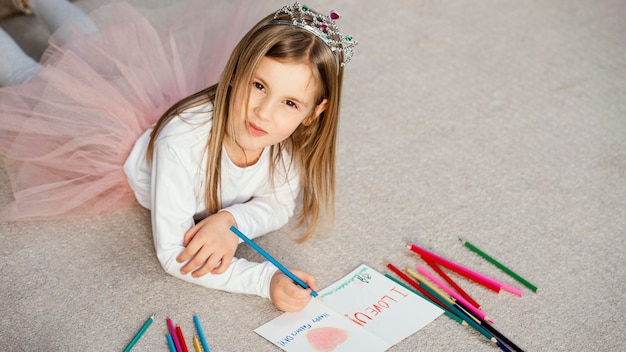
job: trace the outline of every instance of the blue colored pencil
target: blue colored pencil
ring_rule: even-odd
[[[204,352],[210,352],[207,342],[198,317],[197,315],[194,315],[193,318],[195,326],[201,342]]]
[[[269,261],[273,264],[286,275],[289,277],[300,286],[305,289],[311,288],[304,282],[291,272],[285,267],[264,250],[245,235],[232,225],[229,229],[233,232],[254,249],[258,252]],[[314,297],[318,297],[318,293],[312,289],[310,294]]]
[[[170,351],[171,352],[177,352],[176,348],[173,341],[172,336],[168,333],[166,336],[168,344]]]

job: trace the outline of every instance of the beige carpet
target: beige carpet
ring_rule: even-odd
[[[527,351],[621,351],[625,344],[626,284],[626,5],[625,1],[570,0],[376,1],[372,0],[326,1],[308,1],[312,7],[341,11],[343,29],[361,42],[346,74],[337,169],[337,221],[331,234],[297,245],[286,227],[257,241],[287,265],[304,268],[317,275],[319,286],[324,288],[363,262],[386,274],[385,260],[402,267],[420,263],[404,246],[408,240],[508,283],[516,282],[462,246],[456,238],[466,238],[509,265],[540,288],[537,294],[525,289],[522,299],[507,293],[497,294],[460,278],[458,282],[482,305],[500,331]],[[157,319],[136,346],[136,351],[167,351],[165,318],[169,316],[191,335],[194,313],[200,316],[212,351],[274,351],[278,349],[252,331],[280,313],[265,299],[203,289],[166,275],[159,266],[152,245],[148,212],[137,206],[92,219],[0,224],[0,351],[120,351],[150,314],[157,312]],[[497,351],[481,335],[442,316],[389,351]],[[0,25],[18,38],[29,54],[39,56],[45,47],[46,32],[36,18],[23,16],[1,20]],[[12,194],[0,168],[0,202],[7,202]],[[136,5],[150,8],[168,1],[133,0]],[[76,4],[90,10],[105,1],[81,0]],[[262,260],[244,244],[237,255]]]

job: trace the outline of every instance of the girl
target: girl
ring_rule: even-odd
[[[277,10],[254,25],[233,49],[217,84],[202,89],[197,85],[212,79],[211,58],[219,62],[218,47],[223,50],[227,40],[215,45],[215,37],[206,52],[197,48],[203,41],[200,33],[226,27],[223,21],[231,21],[231,31],[240,26],[237,6],[229,17],[221,7],[210,28],[206,28],[207,6],[198,2],[179,18],[186,26],[164,25],[164,29],[148,23],[145,18],[126,5],[109,5],[81,22],[95,25],[62,28],[71,39],[53,37],[36,75],[25,83],[0,89],[0,148],[14,188],[15,201],[1,209],[4,220],[96,214],[118,208],[134,198],[151,212],[154,242],[158,258],[165,271],[181,279],[211,288],[269,297],[277,308],[286,311],[300,311],[310,299],[310,291],[300,288],[268,262],[255,263],[233,257],[240,240],[229,229],[234,225],[253,238],[284,226],[295,211],[297,199],[302,201],[298,224],[307,226],[301,241],[308,239],[325,217],[332,218],[334,193],[334,163],[343,67],[350,59],[355,42],[340,33],[335,23],[338,14],[321,15],[298,3]],[[64,0],[31,1],[30,6],[36,15],[47,6],[72,7]],[[313,275],[294,268],[294,273],[315,290]],[[250,13],[249,4],[240,5]]]

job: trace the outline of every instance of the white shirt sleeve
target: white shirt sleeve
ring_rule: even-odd
[[[197,171],[197,166],[190,166],[185,153],[179,153],[181,148],[174,148],[165,140],[158,140],[155,144],[154,158],[152,163],[151,192],[151,208],[154,243],[158,259],[165,271],[170,274],[181,279],[210,288],[239,293],[255,294],[269,299],[269,286],[271,278],[277,269],[269,262],[258,263],[250,262],[244,259],[233,258],[233,262],[225,273],[217,275],[208,274],[198,278],[193,278],[190,273],[186,275],[180,274],[180,268],[185,264],[176,262],[176,257],[184,250],[183,243],[184,233],[194,225],[194,215],[196,211],[196,195],[194,191],[195,177],[189,170]]]
[[[253,196],[249,201],[242,203],[234,204],[221,210],[230,212],[235,218],[238,228],[250,238],[255,238],[280,228],[285,225],[293,214],[296,206],[296,200],[299,190],[299,177],[294,167],[287,168],[287,172],[278,168],[275,172],[273,184],[266,184],[261,191]]]

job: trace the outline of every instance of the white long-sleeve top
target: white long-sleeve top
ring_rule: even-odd
[[[152,164],[147,163],[146,152],[152,129],[145,131],[135,144],[124,166],[124,171],[139,203],[151,211],[153,236],[157,257],[165,271],[178,278],[207,287],[238,293],[255,294],[269,299],[269,286],[271,278],[277,269],[269,262],[257,263],[236,257],[225,273],[217,275],[208,274],[194,279],[191,274],[181,275],[180,268],[186,263],[177,263],[176,258],[183,250],[183,239],[185,232],[193,226],[195,222],[209,215],[204,202],[206,178],[206,156],[205,150],[212,123],[212,104],[205,104],[190,109],[168,123],[155,141]],[[226,151],[222,149],[220,190],[222,210],[230,212],[234,217],[238,228],[250,238],[254,238],[279,228],[288,222],[295,208],[295,202],[299,189],[299,177],[294,167],[277,166],[274,173],[274,181],[270,182],[269,164],[272,160],[267,146],[256,164],[244,168],[238,167],[229,158]],[[285,165],[289,163],[289,155],[284,154]]]

